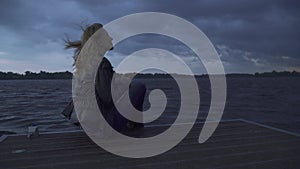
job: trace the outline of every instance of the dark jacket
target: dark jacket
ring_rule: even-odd
[[[114,73],[113,68],[111,64],[107,58],[103,57],[103,58],[98,68],[98,69],[95,81],[95,92],[98,105],[101,112],[107,121],[111,124],[112,124],[113,120],[113,116],[111,112],[114,106],[111,94],[111,81]],[[74,108],[73,101],[71,101],[63,111],[62,114],[68,118],[69,119],[70,119],[74,110]]]
[[[96,78],[95,89],[97,102],[100,110],[102,114],[108,122],[112,124],[113,118],[113,116],[111,112],[114,106],[111,93],[111,84],[112,78],[114,73],[113,68],[111,64],[107,58],[103,57],[103,58],[99,66]]]

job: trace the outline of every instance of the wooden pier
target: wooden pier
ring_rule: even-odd
[[[166,153],[153,157],[141,159],[135,159],[120,157],[105,151],[90,140],[88,136],[83,132],[77,132],[42,134],[38,137],[28,139],[25,135],[13,136],[9,136],[0,143],[0,169],[7,169],[21,168],[28,169],[34,168],[39,169],[106,169],[125,168],[132,169],[136,168],[153,169],[164,169],[168,168],[173,169],[179,168],[214,169],[224,168],[233,169],[247,168],[266,169],[270,168],[279,169],[292,169],[299,168],[300,164],[300,137],[281,130],[240,120],[220,122],[216,131],[208,141],[202,144],[198,144],[198,138],[202,125],[201,123],[196,123],[192,130],[182,142]],[[162,131],[166,128],[162,126],[146,127],[137,132],[145,136],[152,135]]]

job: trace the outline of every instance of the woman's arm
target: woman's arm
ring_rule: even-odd
[[[108,105],[112,103],[111,88],[111,82],[114,72],[111,65],[109,61],[104,57],[98,69],[96,80],[96,87],[95,85],[96,91],[96,95],[100,100],[102,104]]]

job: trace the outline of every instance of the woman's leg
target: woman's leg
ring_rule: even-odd
[[[143,107],[144,99],[146,91],[146,88],[144,84],[139,82],[135,82],[130,85],[129,96],[132,104],[137,110],[142,111],[143,111]],[[121,131],[129,127],[130,128],[136,128],[143,127],[143,123],[137,123],[130,121],[124,117],[119,113],[115,107],[114,107],[112,111],[112,112],[114,116],[113,128],[118,131]],[[142,114],[141,117],[142,119]]]
[[[131,102],[132,104],[137,110],[142,111],[143,111],[143,106],[146,90],[146,88],[144,84],[139,82],[135,82],[131,84],[130,89],[130,94],[129,92]],[[143,123],[139,123],[133,122],[130,121],[129,123],[133,124],[133,128],[139,128],[144,126]],[[141,115],[141,121],[143,118],[141,113]]]

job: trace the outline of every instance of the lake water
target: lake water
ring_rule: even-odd
[[[34,124],[38,125],[41,131],[66,131],[80,129],[72,124],[61,115],[63,109],[71,99],[72,95],[72,80],[2,80],[0,83],[0,131],[8,131],[18,133],[25,133],[29,125]],[[227,78],[228,94],[223,119],[232,119],[241,118],[253,121],[294,132],[300,134],[300,78],[294,77],[266,78],[242,77],[237,78]],[[167,123],[172,123],[176,117],[180,104],[180,95],[176,83],[171,79],[140,79],[146,84],[148,93],[153,89],[158,88],[164,90],[168,98],[168,102],[166,110],[160,118],[153,122],[158,124]],[[199,119],[204,120],[210,105],[210,84],[208,78],[203,77],[197,79],[200,91],[201,98],[201,102]],[[145,101],[145,108],[150,107],[147,98]]]

